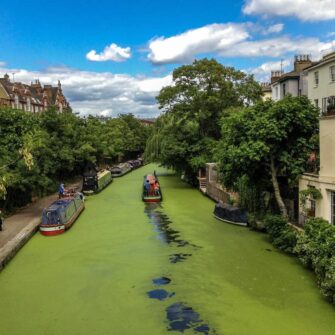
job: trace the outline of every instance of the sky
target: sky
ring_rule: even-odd
[[[138,117],[147,118],[157,116],[159,111],[155,98],[162,87],[171,84],[173,69],[184,64],[191,64],[193,60],[205,57],[214,57],[221,63],[255,75],[256,80],[263,82],[269,80],[271,70],[280,70],[282,64],[285,71],[291,71],[294,54],[309,54],[313,60],[318,60],[326,53],[335,48],[335,0],[187,0],[152,1],[148,0],[85,0],[60,0],[52,2],[36,0],[24,1],[20,0],[0,1],[0,76],[9,73],[17,81],[28,83],[37,78],[43,84],[56,84],[60,80],[65,94],[75,112],[84,115],[116,116],[121,113],[132,113]]]

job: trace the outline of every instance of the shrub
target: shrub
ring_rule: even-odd
[[[265,219],[265,225],[266,229],[270,236],[270,240],[274,245],[274,246],[283,251],[290,254],[294,254],[294,249],[296,245],[298,232],[290,225],[288,223],[286,219],[281,216],[277,215],[268,215]]]
[[[253,213],[249,213],[247,214],[249,227],[254,230],[262,232],[266,232],[264,221],[264,215],[260,214]]]
[[[323,280],[320,284],[322,294],[330,301],[334,304],[335,304],[335,256],[333,256],[329,261],[327,266],[326,269],[325,276]]]
[[[314,270],[317,276],[317,280],[323,294],[331,301],[335,304],[335,227],[329,224],[326,220],[319,218],[315,218],[309,220],[305,225],[304,230],[298,237],[296,246],[294,251],[297,253],[299,258],[304,265]]]

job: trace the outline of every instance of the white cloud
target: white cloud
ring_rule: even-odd
[[[88,60],[97,62],[110,61],[121,62],[131,58],[131,48],[129,47],[124,48],[120,47],[114,43],[110,45],[105,47],[103,51],[104,52],[98,53],[94,50],[89,51],[86,56]]]
[[[331,20],[335,19],[335,0],[263,0],[246,0],[243,10],[244,14],[257,14],[275,16],[293,16],[298,18],[304,21],[320,21]]]
[[[276,24],[271,26],[265,30],[265,33],[269,34],[274,33],[278,33],[282,32],[284,28],[284,24],[280,23],[278,24]]]
[[[319,58],[322,51],[327,49],[331,49],[335,47],[335,40],[328,42],[322,42],[316,38],[305,38],[293,39],[286,36],[268,39],[247,41],[235,44],[229,48],[220,51],[220,55],[228,57],[259,57],[263,56],[274,57],[279,57],[286,54],[293,53],[310,54],[315,58]]]
[[[187,31],[181,34],[166,38],[162,37],[154,39],[149,43],[149,50],[148,59],[154,64],[170,64],[191,62],[195,58],[207,53],[227,57],[280,57],[291,53],[309,54],[316,58],[320,56],[321,51],[327,49],[331,49],[335,47],[335,40],[326,42],[322,42],[319,38],[296,37],[281,35],[269,38],[259,38],[260,35],[278,34],[283,31],[284,25],[280,23],[267,27],[261,27],[256,24],[229,24],[213,24],[196,29]]]
[[[108,72],[98,72],[82,71],[65,67],[55,67],[40,71],[29,71],[22,69],[17,69],[1,68],[0,73],[0,77],[7,73],[15,72],[15,80],[29,83],[38,77],[42,84],[57,84],[58,79],[61,81],[63,90],[65,95],[69,100],[74,112],[78,112],[82,115],[86,115],[90,114],[108,116],[116,116],[121,113],[132,113],[137,116],[142,117],[152,117],[158,115],[159,112],[155,97],[159,92],[162,87],[172,83],[172,76],[168,75],[160,78],[146,77],[139,78],[125,74],[115,74]]]
[[[149,52],[148,59],[155,64],[180,63],[190,61],[197,55],[216,51],[224,48],[228,48],[236,43],[246,40],[249,36],[245,24],[229,24],[213,24],[187,31],[181,34],[167,38],[161,37],[153,39],[149,44],[150,54]]]
[[[0,67],[5,67],[6,65],[6,63],[2,61],[0,61]]]
[[[244,71],[248,73],[254,74],[256,80],[260,81],[261,82],[266,82],[270,81],[271,71],[277,71],[281,70],[281,69],[286,71],[289,67],[291,65],[291,61],[289,60],[284,60],[282,61],[278,61],[268,62],[264,63],[257,67],[246,70]]]

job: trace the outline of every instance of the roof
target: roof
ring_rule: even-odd
[[[319,67],[327,64],[331,62],[335,61],[335,52],[332,52],[332,53],[325,55],[320,61],[312,63],[314,64],[305,70],[307,70],[309,71]]]
[[[9,80],[9,76],[7,75],[0,79],[0,83],[4,89],[11,100],[14,100],[16,94],[18,97],[20,102],[26,102],[29,96],[31,99],[32,104],[42,105],[45,98],[48,100],[48,105],[56,105],[56,101],[58,96],[62,96],[67,105],[68,104],[62,92],[60,85],[60,83],[58,87],[54,87],[50,85],[45,85],[43,88],[39,81],[36,82],[29,85],[19,82],[13,82]]]
[[[277,83],[291,79],[298,79],[300,78],[300,74],[301,72],[292,71],[287,73],[282,74],[279,78],[272,83],[272,85]]]

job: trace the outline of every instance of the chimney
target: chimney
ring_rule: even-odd
[[[301,72],[312,65],[312,60],[311,62],[310,56],[305,54],[306,55],[296,55],[294,58],[294,71],[299,73]]]
[[[272,71],[271,74],[271,84],[272,84],[276,81],[283,75],[283,71]]]
[[[9,82],[10,82],[10,77],[7,73],[4,75],[4,79]]]

